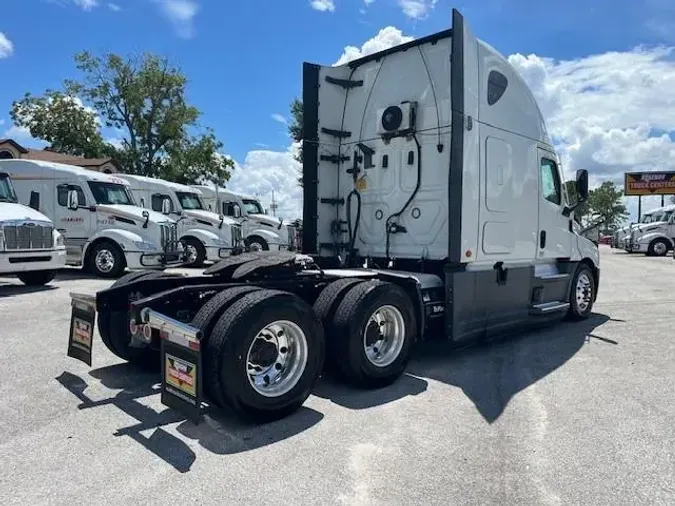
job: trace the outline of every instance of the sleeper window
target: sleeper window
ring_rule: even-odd
[[[542,196],[547,200],[557,205],[562,203],[561,183],[556,163],[554,161],[547,159],[541,159],[541,186]]]

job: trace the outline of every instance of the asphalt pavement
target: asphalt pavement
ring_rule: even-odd
[[[212,411],[198,427],[160,403],[155,375],[141,374],[112,355],[96,336],[92,368],[66,356],[70,312],[69,291],[90,292],[110,286],[110,281],[87,278],[75,270],[66,270],[52,286],[33,291],[10,278],[0,278],[0,484],[4,504],[125,505],[133,504],[278,505],[563,505],[675,504],[675,260],[627,254],[602,246],[600,293],[593,315],[587,322],[563,324],[490,345],[454,353],[439,345],[420,345],[406,375],[390,388],[373,392],[360,392],[323,380],[300,412],[282,421],[254,428]]]

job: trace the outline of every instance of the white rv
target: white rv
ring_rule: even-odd
[[[176,222],[163,214],[143,209],[137,206],[126,181],[116,177],[73,166],[55,163],[29,160],[1,160],[0,169],[11,175],[20,202],[29,202],[31,198],[39,198],[39,210],[51,219],[64,236],[68,265],[80,265],[101,277],[112,278],[120,276],[126,269],[161,269],[183,263],[184,251],[178,240]]]
[[[673,250],[673,239],[675,236],[675,205],[670,205],[662,208],[658,211],[654,213],[648,223],[642,223],[632,228],[626,246],[626,251],[634,253],[644,253],[650,256],[665,256],[671,250]]]
[[[199,267],[206,261],[218,261],[243,248],[241,225],[234,219],[208,210],[202,198],[202,192],[193,187],[159,179],[135,175],[117,174],[117,176],[129,182],[133,195],[142,208],[150,208],[154,211],[161,212],[165,199],[169,202],[168,215],[177,221],[179,238],[186,248],[186,266]]]
[[[202,192],[204,201],[209,208],[224,215],[237,219],[242,224],[245,246],[250,251],[275,250],[285,250],[294,251],[297,247],[298,239],[295,227],[269,215],[258,199],[213,186],[196,185],[192,187],[198,189]]]
[[[37,286],[46,284],[53,280],[58,270],[66,266],[66,253],[62,234],[54,229],[54,223],[43,214],[30,207],[20,204],[10,177],[7,173],[0,170],[0,275],[15,275],[26,285]],[[38,202],[34,196],[33,203]]]

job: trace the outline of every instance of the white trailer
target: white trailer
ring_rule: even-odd
[[[0,276],[15,275],[25,284],[31,286],[43,285],[52,281],[59,270],[66,266],[66,253],[63,237],[54,227],[53,223],[48,217],[34,209],[20,204],[10,176],[0,169]],[[38,203],[34,196],[32,204]]]
[[[257,198],[230,191],[225,188],[205,185],[193,185],[202,192],[204,201],[209,208],[230,217],[237,219],[242,224],[245,246],[248,251],[265,251],[269,250],[276,251],[283,250],[292,251],[296,250],[298,241],[296,228],[269,214]]]
[[[668,205],[655,212],[651,217],[649,221],[632,227],[626,245],[626,251],[633,253],[644,253],[649,256],[664,256],[673,249],[675,238],[675,205]]]
[[[268,422],[291,414],[306,401],[323,370],[360,387],[381,388],[401,377],[418,339],[445,339],[459,347],[500,335],[562,320],[585,320],[591,315],[600,280],[599,247],[574,231],[574,206],[565,199],[563,174],[535,97],[515,68],[492,47],[474,37],[459,11],[453,10],[453,28],[337,66],[303,64],[303,189],[303,254],[258,252],[233,256],[208,268],[202,277],[129,277],[95,296],[74,294],[73,316],[91,326],[98,313],[101,336],[116,337],[111,350],[121,356],[142,342],[146,351],[126,354],[129,361],[162,366],[162,402],[199,420],[204,395],[212,406],[222,406],[243,417]],[[582,203],[588,197],[588,172],[579,170],[575,187]],[[90,362],[92,350],[70,350],[69,355]],[[130,293],[144,296],[129,303]]]
[[[49,162],[20,160],[0,160],[0,169],[10,174],[14,182],[19,200],[26,203],[35,198],[39,199],[39,210],[53,221],[59,232],[63,234],[67,255],[67,264],[81,266],[101,277],[108,278],[118,277],[128,268],[132,270],[147,269],[162,270],[169,266],[182,266],[184,259],[184,249],[178,240],[176,222],[161,213],[143,209],[136,205],[127,182],[117,177],[73,166]]]
[[[218,261],[243,249],[243,236],[241,226],[235,219],[210,211],[202,199],[202,192],[190,186],[154,178],[135,175],[117,174],[116,176],[127,181],[136,200],[144,208],[149,208],[157,212],[162,212],[165,199],[169,202],[168,215],[178,222],[178,235],[186,250],[186,267],[201,267],[205,261]]]

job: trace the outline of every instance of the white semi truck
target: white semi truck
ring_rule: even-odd
[[[218,261],[242,250],[243,244],[242,227],[235,219],[210,211],[202,199],[202,192],[193,187],[159,179],[135,175],[117,174],[116,176],[127,181],[136,200],[144,208],[149,208],[157,212],[162,212],[165,200],[169,202],[168,215],[177,221],[179,238],[186,250],[186,267],[202,267],[205,261]]]
[[[345,381],[364,388],[382,388],[401,377],[418,339],[445,339],[459,347],[506,333],[566,319],[583,321],[591,315],[600,280],[599,247],[574,231],[574,207],[565,198],[563,174],[535,97],[515,68],[491,46],[475,38],[459,12],[453,9],[452,28],[338,66],[303,64],[303,193],[303,254],[284,252],[250,252],[225,259],[205,270],[202,277],[132,274],[94,295],[72,294],[74,328],[93,330],[97,314],[100,336],[112,352],[137,364],[162,368],[162,402],[199,421],[203,398],[248,419],[266,421],[288,416],[305,402],[324,368]],[[88,347],[74,347],[83,340],[81,331],[71,332],[69,356],[91,363],[91,332],[85,336]],[[576,176],[576,190],[582,203],[588,196],[588,172],[579,169]]]
[[[275,217],[269,215],[259,199],[230,191],[220,187],[204,185],[196,185],[192,186],[202,192],[204,201],[209,208],[224,215],[237,219],[242,224],[245,246],[248,251],[278,251],[283,250],[292,251],[296,249],[298,241],[296,228]]]
[[[170,266],[182,265],[184,261],[184,249],[178,240],[176,222],[163,214],[144,209],[136,205],[127,182],[117,177],[69,165],[39,161],[17,159],[13,160],[0,160],[0,169],[9,174],[14,182],[19,200],[27,203],[33,198],[39,198],[39,210],[51,219],[59,232],[63,234],[67,255],[67,264],[81,266],[100,277],[107,278],[119,277],[125,270],[152,269],[162,270]]]
[[[636,227],[643,224],[648,224],[652,222],[654,215],[664,208],[660,207],[659,208],[653,209],[646,212],[641,216],[638,223],[632,223],[616,230],[613,237],[612,247],[626,250],[631,235],[631,231]]]
[[[0,276],[14,275],[23,283],[30,286],[45,285],[53,280],[59,269],[64,268],[66,264],[66,254],[63,237],[55,228],[53,222],[45,215],[30,207],[20,204],[9,174],[0,168]],[[37,205],[37,197],[33,197],[32,204]]]
[[[662,208],[653,214],[649,222],[639,224],[631,228],[630,234],[627,240],[626,247],[627,251],[633,253],[643,253],[649,256],[665,256],[669,251],[673,250],[673,246],[675,238],[675,225],[674,221],[675,205],[670,205]]]

